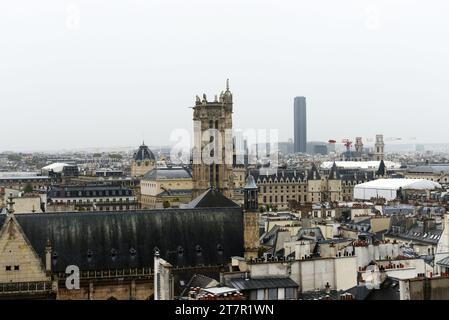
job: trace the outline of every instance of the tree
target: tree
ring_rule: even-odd
[[[163,208],[165,209],[170,207],[171,206],[169,200],[168,202],[167,200],[163,202]]]
[[[112,159],[122,160],[120,159],[122,159],[122,155],[118,154],[115,154],[111,153],[110,155],[109,153],[109,157]]]
[[[22,158],[20,154],[11,154],[7,156],[7,159],[10,161],[17,162],[21,161]]]
[[[33,186],[29,183],[28,183],[24,186],[23,191],[26,193],[32,193],[33,191]]]

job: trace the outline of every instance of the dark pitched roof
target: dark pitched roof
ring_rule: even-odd
[[[142,144],[134,155],[134,160],[137,161],[151,160],[155,160],[155,157],[151,150],[144,144]]]
[[[381,284],[379,289],[374,289],[370,291],[366,298],[366,300],[400,300],[399,286],[399,282],[397,280],[390,278],[388,278]]]
[[[192,190],[190,189],[167,189],[156,195],[159,197],[166,196],[170,196],[174,197],[177,196],[181,196],[186,197],[191,196],[192,192]]]
[[[258,189],[257,184],[256,186],[255,180],[253,176],[254,175],[249,174],[246,180],[246,182],[244,188],[245,189]]]
[[[329,175],[329,180],[340,180],[341,178],[339,171],[335,162],[334,162]]]
[[[122,212],[116,212],[29,214],[16,215],[16,219],[35,250],[44,262],[47,239],[51,241],[54,256],[53,269],[58,272],[64,272],[67,265],[76,265],[82,270],[96,270],[119,269],[148,267],[153,265],[153,248],[159,248],[161,257],[175,266],[186,266],[220,264],[228,260],[232,256],[241,256],[243,252],[243,213],[239,207],[232,208],[182,209],[147,210]],[[0,217],[0,222],[3,226],[4,217]]]
[[[285,276],[270,276],[268,277],[255,277],[247,279],[242,278],[232,279],[229,281],[230,285],[239,290],[251,290],[267,288],[295,288],[299,286],[297,283],[290,278]]]
[[[212,188],[210,188],[204,192],[196,198],[191,201],[188,205],[189,208],[211,208],[215,207],[215,208],[219,207],[226,208],[233,208],[237,207],[240,208],[240,206],[231,200],[226,197],[220,192]]]
[[[304,181],[306,177],[305,170],[301,170],[281,169],[277,170],[275,174],[271,172],[262,168],[257,170],[251,170],[250,174],[254,177],[256,184],[259,180],[261,183],[264,179],[269,180],[279,180],[283,179],[284,181],[288,179],[290,181],[295,180],[296,182],[300,181]]]
[[[422,165],[407,169],[407,172],[412,173],[421,173],[442,174],[449,174],[449,164],[430,164],[428,165]]]
[[[379,167],[376,173],[377,173],[377,175],[381,176],[385,176],[387,172],[387,169],[385,165],[384,160],[381,160]]]
[[[309,180],[320,180],[321,178],[319,171],[315,163],[312,163],[312,167],[309,172],[308,177]]]

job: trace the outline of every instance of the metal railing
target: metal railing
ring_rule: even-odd
[[[45,281],[39,282],[27,282],[5,283],[0,283],[0,294],[23,293],[37,293],[48,292],[52,290],[52,286],[51,282]]]

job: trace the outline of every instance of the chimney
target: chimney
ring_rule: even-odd
[[[433,219],[425,219],[423,222],[423,232],[426,233],[435,229],[435,220]]]
[[[154,272],[153,270],[154,278],[154,300],[160,300],[160,294],[161,296],[160,287],[160,256],[159,249],[157,248],[155,248],[154,253]]]
[[[47,243],[45,249],[45,270],[48,277],[51,273],[51,269],[52,253],[52,249],[50,240],[48,238]]]
[[[325,290],[326,294],[330,294],[331,290],[331,287],[329,283],[327,282],[325,286]]]

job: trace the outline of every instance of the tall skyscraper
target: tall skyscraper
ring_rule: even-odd
[[[306,101],[306,97],[295,97],[294,102],[294,151],[297,152],[306,153],[307,145],[307,122]]]

